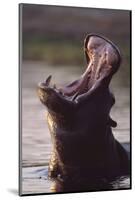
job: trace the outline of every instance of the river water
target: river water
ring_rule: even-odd
[[[71,82],[77,78],[83,73],[84,69],[82,66],[82,68],[74,66],[50,66],[46,64],[38,62],[24,62],[21,67],[22,83],[22,157],[22,175],[21,190],[23,194],[44,193],[48,193],[53,192],[52,186],[52,182],[47,179],[47,168],[51,150],[51,143],[49,131],[46,122],[46,108],[41,104],[37,95],[37,86],[39,82],[44,80],[48,75],[52,74],[53,76],[52,81],[60,86],[60,85]],[[111,114],[112,118],[117,121],[118,125],[113,131],[115,138],[122,143],[127,150],[130,151],[130,112],[129,103],[130,99],[129,94],[129,86],[123,84],[122,75],[120,72],[113,80],[111,86],[116,98],[116,103],[112,109]],[[118,180],[112,184],[112,189],[126,188],[130,188],[130,181],[129,177],[122,177]]]

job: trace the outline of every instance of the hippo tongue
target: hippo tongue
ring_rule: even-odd
[[[92,84],[94,77],[92,75],[93,62],[90,62],[88,66],[83,74],[80,78],[81,79],[76,80],[70,84],[64,87],[59,89],[63,94],[70,97],[72,96],[72,99],[74,99],[80,94],[84,93],[88,91],[92,85]],[[97,68],[95,66],[95,69],[93,71]]]
[[[83,74],[80,79],[79,79],[64,87],[59,89],[61,91],[65,94],[63,95],[69,96],[73,96],[79,93],[85,89],[86,89],[87,85],[88,75],[88,73],[84,74]]]

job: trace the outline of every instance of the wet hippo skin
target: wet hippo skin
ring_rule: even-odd
[[[38,89],[38,95],[42,103],[47,107],[48,113],[47,119],[53,145],[53,149],[49,165],[49,177],[57,180],[63,183],[79,184],[81,182],[87,182],[87,180],[91,180],[103,178],[109,178],[121,175],[129,174],[129,162],[127,153],[118,141],[113,136],[111,127],[116,127],[117,123],[109,116],[111,109],[115,102],[115,98],[108,88],[113,75],[117,72],[121,62],[121,57],[118,49],[112,42],[105,38],[94,34],[86,35],[84,42],[84,50],[87,63],[87,67],[85,71],[79,79],[62,88],[57,88],[51,84],[51,76],[48,77],[47,80],[39,84]]]

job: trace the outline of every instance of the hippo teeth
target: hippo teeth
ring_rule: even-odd
[[[63,89],[60,89],[58,90],[59,94],[60,94],[64,96],[65,95],[62,90]]]
[[[54,84],[53,87],[55,89],[57,89],[56,84]]]
[[[53,75],[49,75],[46,80],[45,83],[46,86],[49,86],[52,76]]]

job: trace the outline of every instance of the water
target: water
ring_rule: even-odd
[[[22,174],[22,190],[23,194],[38,193],[48,193],[54,190],[50,189],[53,183],[47,179],[47,168],[51,150],[51,143],[49,131],[46,122],[46,111],[45,107],[41,104],[37,95],[37,84],[51,74],[53,75],[52,81],[57,84],[60,85],[71,82],[80,76],[84,70],[84,68],[74,67],[69,66],[61,67],[49,66],[45,64],[36,62],[25,62],[22,66],[22,104],[22,167],[23,165]],[[123,144],[125,148],[129,151],[130,147],[129,146],[130,139],[129,126],[130,122],[129,97],[129,88],[125,85],[121,84],[122,80],[122,73],[118,75],[113,79],[112,86],[116,99],[116,103],[112,110],[111,115],[114,120],[117,121],[118,125],[113,131],[115,137]],[[129,177],[121,177],[112,183],[112,189],[125,188],[130,187],[130,182]],[[121,79],[118,79],[119,76]]]

